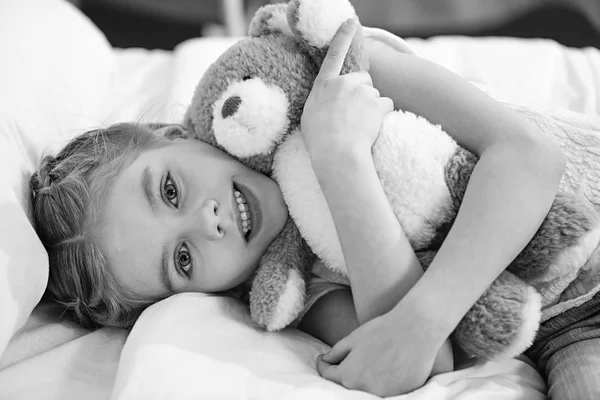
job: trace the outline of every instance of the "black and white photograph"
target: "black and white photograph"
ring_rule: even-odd
[[[475,400],[600,400],[600,0],[0,0],[0,261],[0,400]]]

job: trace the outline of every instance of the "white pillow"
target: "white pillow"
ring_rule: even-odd
[[[44,153],[63,145],[67,139],[89,127],[97,125],[100,106],[104,102],[115,67],[111,47],[102,33],[81,12],[66,1],[54,0],[1,0],[0,6],[0,129],[0,222],[0,356],[14,332],[23,325],[43,293],[47,282],[48,268],[47,254],[28,220],[30,204],[29,179]]]

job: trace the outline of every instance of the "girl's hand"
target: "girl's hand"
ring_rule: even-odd
[[[302,131],[307,149],[313,161],[331,161],[332,152],[340,151],[344,152],[367,149],[369,152],[378,135],[383,119],[394,108],[391,99],[380,96],[378,90],[373,87],[370,75],[365,72],[350,73],[340,76],[344,60],[352,42],[358,26],[356,22],[349,20],[341,26],[333,40],[305,105],[301,121]]]
[[[372,320],[361,326],[334,346],[329,353],[321,356],[317,359],[317,368],[321,376],[348,388],[368,392],[383,397],[388,397],[402,394],[421,388],[431,374],[436,356],[444,342],[433,335],[427,335],[432,330],[410,310],[402,311],[401,307]]]

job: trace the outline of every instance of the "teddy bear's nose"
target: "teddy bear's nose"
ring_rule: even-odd
[[[224,119],[235,114],[239,108],[240,105],[242,100],[239,96],[232,96],[227,99],[223,105],[222,110],[222,116]]]

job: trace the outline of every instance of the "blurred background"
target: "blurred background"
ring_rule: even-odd
[[[600,47],[600,0],[351,0],[363,25],[384,28],[400,36],[425,38],[437,35],[504,36],[527,38],[549,38],[571,47]],[[172,49],[179,43],[189,38],[204,36],[240,36],[245,34],[250,18],[258,7],[282,0],[70,0],[101,28],[114,47],[141,47],[149,49]]]

